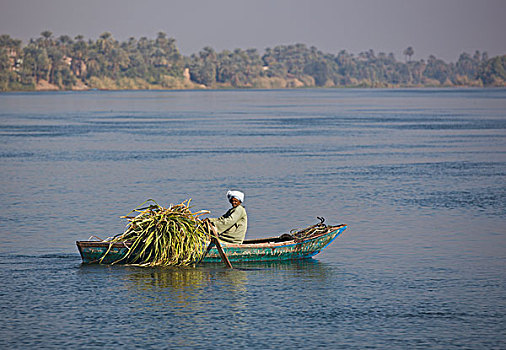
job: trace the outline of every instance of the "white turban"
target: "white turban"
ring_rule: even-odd
[[[227,193],[227,197],[229,201],[233,198],[235,198],[242,202],[244,202],[244,193],[243,193],[239,191],[228,191]]]

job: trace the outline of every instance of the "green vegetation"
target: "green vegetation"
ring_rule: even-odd
[[[123,43],[115,40],[110,33],[104,33],[96,41],[86,40],[80,35],[73,39],[65,34],[55,39],[50,31],[44,31],[38,39],[32,39],[23,47],[21,40],[14,39],[7,35],[0,35],[0,91],[30,90],[135,89],[253,88],[352,87],[428,87],[451,86],[506,86],[506,55],[489,58],[487,54],[477,51],[472,55],[463,52],[456,63],[447,63],[433,56],[417,61],[411,60],[415,52],[411,46],[403,51],[405,62],[397,61],[392,53],[376,53],[371,50],[355,55],[343,50],[336,54],[324,53],[315,48],[301,44],[278,46],[266,49],[262,55],[253,49],[216,52],[208,46],[197,54],[186,57],[180,54],[174,40],[161,31],[155,39],[141,38],[131,38]]]
[[[199,215],[208,214],[208,211],[190,212],[190,199],[178,205],[171,205],[167,208],[160,206],[154,200],[147,200],[153,203],[146,208],[132,210],[140,214],[133,217],[125,216],[129,221],[126,231],[122,234],[111,239],[109,249],[102,258],[100,262],[106,257],[115,242],[130,244],[128,253],[114,264],[121,261],[142,266],[157,266],[188,265],[196,263],[202,258],[206,250],[206,244],[210,239],[210,232],[207,223],[198,220]]]

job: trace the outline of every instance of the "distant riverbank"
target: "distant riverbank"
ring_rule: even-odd
[[[397,60],[393,54],[369,50],[355,55],[344,50],[335,53],[326,53],[303,44],[283,45],[265,49],[262,55],[255,49],[239,49],[216,52],[212,47],[205,47],[199,53],[188,56],[181,55],[173,38],[169,38],[165,33],[159,33],[155,39],[141,38],[120,42],[114,39],[110,33],[103,33],[96,41],[77,36],[73,39],[65,35],[54,38],[51,32],[46,31],[23,47],[22,42],[7,35],[0,35],[0,91],[44,91],[97,89],[101,90],[192,89],[228,89],[232,88],[257,89],[311,88],[318,87],[335,88],[484,87],[506,87],[506,55],[489,58],[487,52],[462,53],[457,62],[448,63],[432,55],[428,59],[412,60],[414,49],[409,46],[404,52],[404,60]]]

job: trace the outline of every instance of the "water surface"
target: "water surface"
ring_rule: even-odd
[[[117,345],[126,348],[302,348],[410,348],[506,348],[506,89],[394,90],[321,90],[241,91],[146,91],[55,93],[0,93],[0,276],[3,286],[0,291],[0,348],[109,348]],[[293,263],[245,265],[230,272],[216,265],[187,269],[144,269],[129,267],[82,266],[74,241],[94,236],[107,237],[122,231],[126,223],[119,218],[150,197],[164,206],[191,198],[195,209],[209,209],[215,217],[229,209],[224,193],[231,188],[244,190],[249,220],[248,238],[271,236],[313,224],[320,215],[332,224],[347,223],[350,228],[315,259]]]

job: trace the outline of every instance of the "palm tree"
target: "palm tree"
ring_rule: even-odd
[[[403,53],[405,56],[409,57],[409,61],[411,61],[411,57],[414,53],[414,49],[410,46],[404,50]]]
[[[48,39],[54,34],[50,31],[46,31],[48,30],[41,32],[41,36],[45,38],[46,39]]]

